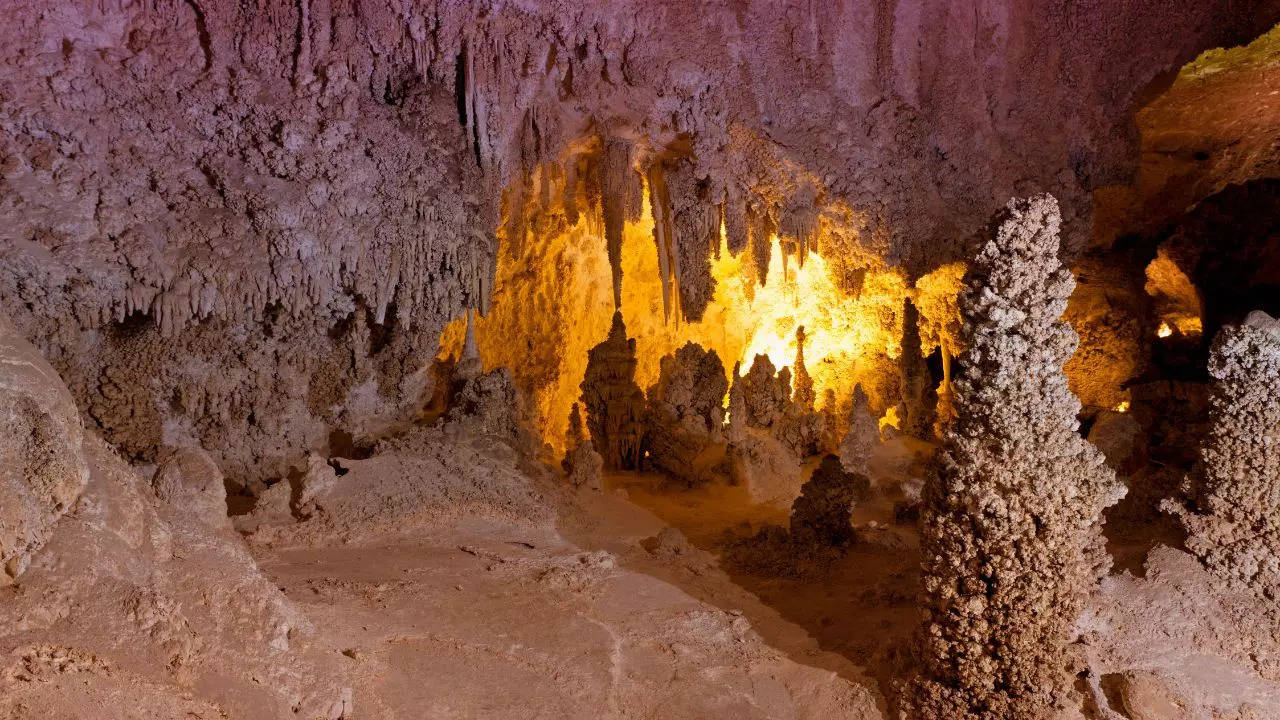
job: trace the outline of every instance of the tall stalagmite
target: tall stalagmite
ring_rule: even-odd
[[[1080,437],[1076,417],[1081,404],[1070,391],[1061,368],[1076,348],[1077,334],[1061,319],[1075,280],[1058,259],[1060,216],[1057,201],[1046,194],[1007,204],[996,234],[973,263],[967,289],[960,299],[967,349],[960,359],[963,370],[955,382],[957,418],[947,431],[937,473],[925,485],[921,517],[924,626],[920,635],[921,672],[904,700],[913,718],[1047,718],[1066,702],[1072,686],[1064,651],[1083,600],[1110,565],[1100,530],[1102,510],[1120,499],[1124,492],[1099,452]]]
[[[714,468],[724,457],[723,417],[724,409],[722,404],[728,388],[723,365],[715,350],[704,350],[699,344],[688,342],[673,354],[662,357],[659,381],[648,389],[647,436],[649,463],[689,482],[708,480],[714,478]]]
[[[604,458],[605,467],[612,469],[636,469],[639,464],[644,429],[645,397],[635,380],[637,362],[635,340],[627,336],[621,313],[615,311],[608,337],[589,351],[585,376],[581,384],[582,402],[587,411],[587,424],[594,447]]]
[[[1216,381],[1211,400],[1212,421],[1195,475],[1197,513],[1176,508],[1189,532],[1187,547],[1201,558],[1209,568],[1227,580],[1250,586],[1272,600],[1280,599],[1280,322],[1260,311],[1251,313],[1242,325],[1225,327],[1215,339],[1209,359],[1209,372]]]

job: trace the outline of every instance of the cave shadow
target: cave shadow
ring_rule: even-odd
[[[646,574],[676,587],[701,602],[745,617],[767,645],[799,664],[824,669],[873,691],[880,699],[882,712],[893,709],[893,680],[901,677],[912,632],[918,622],[917,592],[919,560],[913,521],[908,530],[912,543],[894,549],[859,543],[825,553],[788,555],[788,548],[761,548],[755,562],[741,561],[753,551],[748,539],[767,526],[786,527],[789,510],[747,502],[745,489],[720,481],[691,488],[652,473],[619,472],[606,474],[605,490],[598,503],[625,503],[654,517],[653,533],[663,526],[678,529],[695,552],[683,556],[664,551],[661,536],[645,537],[618,555],[619,562],[629,570]],[[887,525],[893,521],[893,498],[883,494],[855,509],[855,522],[874,520]],[[563,522],[561,531],[577,545],[600,545],[600,534],[569,530]],[[725,581],[742,592],[728,597],[723,591]],[[703,566],[704,552],[715,559]]]

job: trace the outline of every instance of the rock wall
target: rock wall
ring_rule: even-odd
[[[124,717],[353,718],[351,682],[338,651],[259,568],[228,521],[221,471],[199,450],[182,449],[164,456],[150,483],[91,431],[83,431],[67,390],[32,348],[9,328],[0,328],[0,392],[5,394],[6,419],[0,438],[0,550],[17,581],[0,589],[0,716],[15,718],[74,717]],[[14,512],[20,515],[18,555],[12,554]]]
[[[924,625],[920,634],[921,674],[905,702],[920,718],[1048,718],[1069,704],[1072,679],[1065,654],[1074,618],[1110,564],[1101,532],[1101,512],[1125,494],[1100,452],[1078,435],[1080,402],[1070,391],[1062,368],[1076,347],[1076,333],[1061,319],[1075,281],[1058,259],[1060,221],[1057,202],[1048,194],[1009,202],[994,236],[971,265],[967,289],[960,300],[965,346],[955,387],[956,419],[948,426],[936,474],[926,482],[921,510]]]
[[[526,233],[525,215],[564,186],[566,206],[606,191],[611,225],[635,208],[640,186],[622,164],[678,167],[680,194],[663,203],[676,233],[667,244],[684,313],[695,319],[711,289],[703,267],[713,216],[727,216],[735,249],[777,230],[793,250],[814,243],[852,273],[874,256],[920,271],[965,253],[964,242],[1011,193],[1048,188],[1067,200],[1070,237],[1085,237],[1090,187],[1125,176],[1134,147],[1129,113],[1147,82],[1205,48],[1255,33],[1277,15],[1277,0],[1226,0],[1175,6],[1132,0],[1094,6],[1050,0],[1015,5],[944,0],[814,3],[554,2],[531,5],[423,0],[400,5],[319,0],[264,5],[215,0],[49,3],[21,0],[8,7],[0,44],[0,302],[64,377],[96,425],[134,460],[146,460],[156,441],[199,441],[233,478],[278,474],[336,430],[359,436],[414,402],[415,378],[445,322],[467,307],[486,308],[499,233]],[[582,147],[594,135],[609,140],[602,147]]]
[[[18,576],[30,561],[32,554],[46,542],[52,525],[76,502],[88,479],[89,470],[82,451],[82,430],[78,412],[70,395],[48,363],[20,336],[4,316],[0,315],[0,387],[0,564],[0,584]]]

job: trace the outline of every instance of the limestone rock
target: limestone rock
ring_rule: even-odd
[[[33,347],[20,337],[6,318],[0,315],[0,568],[0,582],[19,576],[37,550],[45,543],[54,524],[75,502],[88,480],[89,472],[82,450],[82,431],[80,417],[73,400],[55,372]]]
[[[1100,530],[1103,510],[1125,494],[1100,452],[1077,434],[1079,402],[1070,392],[1062,368],[1076,347],[1076,335],[1061,318],[1075,281],[1058,260],[1060,211],[1050,195],[1009,202],[994,235],[971,266],[968,287],[960,299],[966,349],[959,359],[963,370],[955,384],[956,419],[948,428],[936,473],[926,481],[921,512],[924,625],[918,637],[922,671],[905,702],[918,717],[990,718],[1046,718],[1067,705],[1073,690],[1065,656],[1074,620],[1110,564]]]
[[[846,544],[853,539],[853,527],[851,521],[851,514],[855,504],[868,498],[871,490],[870,480],[864,475],[847,472],[835,456],[828,454],[801,489],[801,495],[793,503],[790,521],[790,531],[793,538],[804,543],[838,546]]]
[[[197,447],[183,447],[167,450],[161,455],[151,481],[153,490],[159,499],[180,510],[188,512],[213,526],[224,526],[228,524],[227,497],[223,474],[206,452]]]
[[[690,342],[661,360],[659,380],[648,391],[647,434],[650,462],[657,467],[689,482],[701,482],[712,478],[714,469],[724,458],[723,418],[724,412],[722,403],[728,388],[723,366],[716,352]]]

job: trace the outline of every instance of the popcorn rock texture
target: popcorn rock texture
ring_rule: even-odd
[[[714,350],[706,350],[694,343],[687,343],[671,355],[661,358],[659,381],[648,391],[647,436],[650,463],[689,482],[711,479],[713,467],[723,458],[723,400],[728,388],[723,365]]]
[[[1218,333],[1210,352],[1209,371],[1215,382],[1210,401],[1211,424],[1193,480],[1194,510],[1177,508],[1190,535],[1186,544],[1214,573],[1230,581],[1249,586],[1271,600],[1280,599],[1280,321],[1256,310],[1240,325],[1227,327]]]
[[[801,495],[793,504],[790,520],[790,530],[792,537],[798,541],[813,544],[837,546],[849,543],[854,537],[851,514],[855,504],[870,497],[870,481],[865,475],[848,472],[842,467],[838,457],[827,455],[802,488]]]
[[[1079,437],[1076,416],[1081,404],[1069,390],[1061,369],[1077,345],[1075,332],[1060,320],[1075,281],[1059,261],[1059,210],[1053,197],[1042,195],[1009,202],[993,237],[972,264],[968,285],[960,301],[967,350],[958,358],[963,369],[955,383],[956,419],[947,430],[938,470],[926,483],[921,511],[924,624],[919,635],[920,673],[904,702],[918,718],[1047,718],[1066,705],[1072,684],[1064,651],[1084,600],[1110,566],[1101,534],[1102,510],[1118,501],[1124,492],[1100,452]]]

